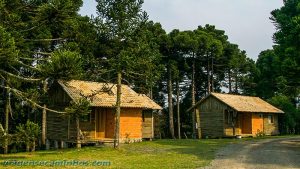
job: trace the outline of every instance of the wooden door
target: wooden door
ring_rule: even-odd
[[[242,121],[241,126],[242,130],[242,134],[252,134],[252,126],[251,122],[252,114],[250,113],[243,113],[242,116]]]
[[[105,110],[97,109],[95,118],[96,118],[96,138],[105,138],[105,132],[106,114],[107,114]]]
[[[263,131],[263,118],[262,114],[257,113],[253,113],[252,118],[252,134],[255,135],[259,133],[262,133]]]
[[[107,109],[106,120],[106,128],[105,137],[108,138],[114,138],[115,122],[114,110],[112,109]]]

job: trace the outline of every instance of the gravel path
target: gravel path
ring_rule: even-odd
[[[300,169],[300,137],[294,137],[292,138],[279,138],[258,140],[248,141],[241,140],[241,142],[229,145],[222,149],[217,153],[216,159],[212,161],[211,165],[203,168],[204,169],[296,169]]]

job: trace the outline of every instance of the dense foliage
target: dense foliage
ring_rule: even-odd
[[[300,132],[299,126],[300,122],[299,100],[300,96],[300,81],[299,77],[300,71],[300,49],[299,45],[300,29],[299,30],[300,22],[299,18],[300,14],[300,0],[285,0],[284,6],[271,12],[271,19],[277,30],[273,37],[275,44],[273,49],[264,51],[261,52],[257,61],[258,75],[256,79],[257,87],[256,94],[271,101],[271,102],[286,112],[281,119],[280,123],[281,129],[281,133],[291,134],[295,133],[299,134]]]

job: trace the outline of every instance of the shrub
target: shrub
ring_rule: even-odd
[[[28,120],[26,123],[27,124],[19,124],[19,126],[17,126],[17,133],[16,131],[17,141],[18,143],[25,144],[26,146],[26,151],[29,151],[31,147],[31,151],[35,151],[36,142],[38,137],[39,137],[40,133],[40,127],[39,125]]]

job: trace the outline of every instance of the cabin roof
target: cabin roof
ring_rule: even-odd
[[[267,102],[258,97],[246,96],[245,96],[230,94],[212,93],[205,98],[199,101],[194,107],[195,107],[200,104],[209,97],[214,97],[225,104],[237,111],[240,112],[249,112],[268,113],[284,113],[283,111],[273,106]]]
[[[86,97],[90,98],[91,106],[96,107],[106,107],[110,108],[115,107],[116,101],[116,97],[117,89],[116,84],[108,83],[103,83],[87,81],[74,80],[68,81],[64,81],[60,80],[58,82],[63,89],[73,100],[78,99],[82,97]],[[121,93],[122,91],[121,100],[121,107],[126,108],[132,108],[153,109],[160,110],[163,108],[157,104],[147,96],[143,94],[139,94],[132,90],[129,86],[125,85],[121,85]]]

